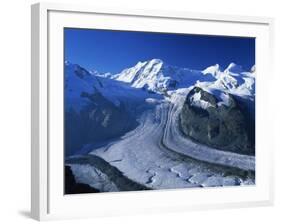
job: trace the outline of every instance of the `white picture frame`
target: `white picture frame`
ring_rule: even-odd
[[[271,121],[270,108],[266,106],[272,74],[273,24],[273,18],[207,14],[186,12],[179,11],[175,12],[151,10],[135,10],[100,8],[89,6],[39,3],[32,6],[32,124],[31,175],[32,179],[31,188],[31,214],[34,219],[43,220],[105,216],[188,210],[193,209],[258,206],[269,205],[273,204],[273,149],[269,131]],[[63,65],[60,65],[63,59],[63,44],[62,27],[102,28],[107,29],[175,32],[217,35],[246,36],[255,37],[257,41],[256,48],[256,63],[258,67],[256,89],[256,185],[247,187],[235,187],[196,189],[164,190],[157,191],[110,193],[74,195],[63,195],[63,164],[62,129],[63,115],[61,106],[63,101],[62,96]]]

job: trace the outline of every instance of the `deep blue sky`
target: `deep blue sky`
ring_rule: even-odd
[[[255,63],[255,42],[254,38],[225,37],[196,35],[176,34],[151,33],[143,32],[113,31],[87,29],[65,28],[65,60],[78,64],[87,69],[93,69],[102,72],[110,72],[115,73],[119,72],[125,68],[135,65],[139,61],[149,60],[155,58],[161,59],[168,64],[195,69],[201,70],[211,65],[218,63],[224,68],[230,63],[233,62],[240,65],[247,70],[251,68]]]

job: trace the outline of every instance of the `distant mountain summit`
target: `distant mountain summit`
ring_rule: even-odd
[[[216,81],[213,77],[209,75],[204,77],[201,72],[194,70],[186,68],[182,68],[175,66],[169,65],[165,63],[160,59],[153,59],[148,61],[143,62],[139,62],[134,66],[130,68],[125,69],[120,73],[113,76],[112,78],[124,82],[129,83],[132,87],[139,88],[143,88],[155,92],[162,93],[166,91],[180,88],[184,88],[194,84],[199,80],[204,81]]]
[[[253,98],[255,94],[255,66],[248,72],[244,70],[241,66],[234,63],[230,63],[226,69],[222,71],[218,64],[211,66],[201,72],[205,75],[212,75],[216,79],[214,82],[202,83],[198,82],[198,86],[210,92],[213,90],[219,90],[227,92],[234,95],[237,95],[244,98]]]

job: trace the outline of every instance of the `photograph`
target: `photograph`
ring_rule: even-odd
[[[63,82],[64,100],[63,110],[64,124],[64,194],[73,194],[177,189],[221,187],[239,187],[255,185],[255,92],[256,62],[256,39],[252,37],[203,35],[191,33],[169,33],[119,30],[91,29],[64,27],[64,57],[61,62],[64,66]]]

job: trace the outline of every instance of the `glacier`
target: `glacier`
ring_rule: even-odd
[[[192,98],[191,105],[203,110],[213,106],[217,108],[230,106],[232,96],[246,103],[254,111],[255,95],[255,66],[249,71],[245,71],[241,66],[231,63],[224,71],[217,63],[201,71],[169,65],[158,59],[153,59],[148,61],[138,62],[135,66],[125,69],[118,74],[102,73],[95,71],[89,71],[69,62],[65,62],[65,95],[66,111],[76,111],[77,116],[83,112],[90,116],[99,106],[106,115],[102,117],[101,124],[106,123],[112,113],[123,113],[127,119],[122,120],[121,124],[136,122],[130,127],[126,128],[114,120],[115,124],[120,127],[113,136],[91,142],[85,142],[65,157],[65,164],[70,165],[77,182],[88,184],[103,192],[129,190],[145,189],[168,189],[202,187],[234,186],[250,185],[255,184],[255,155],[229,151],[224,150],[197,142],[182,133],[179,122],[179,117],[187,96],[193,88],[198,87],[214,96],[217,100],[215,105],[205,101],[199,93]],[[115,178],[110,178],[107,174],[112,167],[120,172],[125,177]],[[99,168],[95,167],[94,158],[101,158],[107,165]],[[136,184],[128,184],[124,179],[128,179]],[[131,189],[127,186],[139,186]]]

